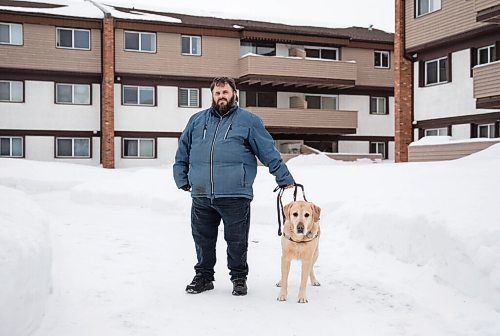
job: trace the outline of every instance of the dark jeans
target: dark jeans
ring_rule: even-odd
[[[207,279],[214,280],[214,268],[216,261],[216,244],[218,232],[218,227],[222,218],[224,225],[224,238],[227,243],[227,265],[230,271],[231,280],[240,279],[246,279],[248,272],[247,256],[248,244],[248,237],[250,222],[250,204],[251,200],[246,198],[217,198],[213,199],[202,197],[194,197],[192,200],[191,221],[192,233],[194,239],[198,261],[194,268],[196,273],[202,273]]]

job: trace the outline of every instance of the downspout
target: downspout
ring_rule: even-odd
[[[115,168],[114,131],[114,89],[115,67],[114,19],[108,9],[102,5],[92,0],[84,0],[89,2],[102,11],[104,15],[103,21],[101,45],[102,69],[101,96],[101,163],[104,168]]]

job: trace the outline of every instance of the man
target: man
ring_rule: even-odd
[[[224,238],[227,243],[227,262],[233,287],[232,295],[247,295],[246,281],[248,272],[247,255],[250,218],[250,203],[253,197],[252,187],[257,171],[256,155],[276,178],[277,184],[282,187],[289,187],[295,183],[293,178],[274,145],[273,139],[264,127],[262,120],[257,116],[239,107],[235,83],[232,78],[219,77],[214,79],[211,85],[212,97],[212,107],[197,113],[191,117],[180,138],[173,168],[174,179],[178,188],[191,192],[192,199],[191,220],[191,227],[197,255],[197,263],[194,267],[196,274],[192,281],[186,288],[186,292],[195,294],[213,289],[214,271],[216,260],[216,245],[218,229],[221,219],[224,223]]]

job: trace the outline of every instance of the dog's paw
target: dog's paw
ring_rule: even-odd
[[[313,281],[312,281],[311,285],[314,286],[321,286],[320,282],[316,280],[315,280]]]
[[[299,297],[298,301],[296,302],[301,303],[308,303],[308,302],[307,298],[303,297]]]
[[[281,301],[285,301],[287,300],[286,295],[279,295],[277,298],[278,301],[283,302]]]

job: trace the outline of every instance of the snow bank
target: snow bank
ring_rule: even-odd
[[[0,186],[0,238],[0,335],[10,336],[27,335],[34,331],[39,325],[43,316],[51,287],[51,255],[47,223],[44,214],[40,208],[22,192]]]

